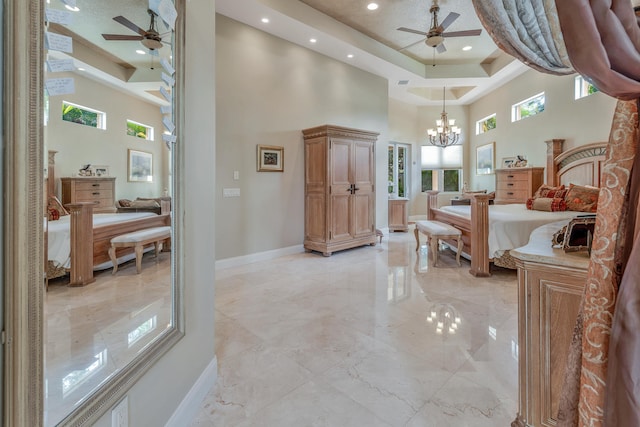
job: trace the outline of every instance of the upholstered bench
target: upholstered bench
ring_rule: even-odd
[[[153,243],[155,247],[156,258],[161,250],[161,245],[163,241],[171,237],[171,226],[160,226],[139,230],[118,236],[111,239],[111,246],[108,251],[109,256],[113,264],[113,269],[112,274],[116,274],[118,267],[116,255],[116,249],[126,247],[134,247],[135,253],[137,274],[141,273],[141,264],[144,246]]]
[[[456,260],[459,266],[461,265],[460,260],[460,255],[462,251],[463,244],[461,236],[461,231],[450,225],[438,221],[427,220],[416,221],[415,229],[414,231],[417,245],[416,248],[416,252],[420,248],[419,233],[423,233],[427,236],[432,258],[432,265],[436,266],[437,263],[439,240],[451,239],[457,241],[457,249]]]

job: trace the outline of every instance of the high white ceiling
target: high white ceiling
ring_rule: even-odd
[[[390,97],[415,105],[441,105],[444,86],[448,105],[468,104],[525,71],[527,67],[498,50],[480,23],[470,0],[439,0],[439,23],[452,12],[461,15],[447,28],[446,32],[482,29],[480,36],[445,38],[446,52],[439,53],[421,41],[425,36],[399,31],[398,26],[427,32],[431,23],[430,0],[376,0],[380,7],[374,11],[367,10],[368,0],[216,0],[216,12],[279,37],[388,79]],[[50,25],[50,31],[72,36],[74,40],[74,61],[91,77],[136,94],[154,103],[163,103],[158,93],[160,82],[160,57],[170,58],[171,34],[161,20],[157,19],[157,29],[163,36],[164,47],[154,52],[143,47],[140,41],[110,41],[103,38],[102,33],[136,36],[135,32],[112,18],[121,15],[145,31],[149,26],[148,0],[110,0],[103,2],[77,1],[80,10],[73,13],[73,21],[69,26]],[[49,8],[65,10],[62,0],[50,0]],[[462,51],[464,46],[470,46],[472,50]],[[143,50],[147,54],[139,55],[136,50]],[[270,23],[263,23],[261,18],[268,18]],[[49,53],[64,58],[65,54]],[[309,43],[313,37],[317,42]]]
[[[500,51],[481,25],[470,0],[439,0],[439,23],[451,12],[461,15],[444,31],[449,32],[482,29],[481,36],[445,38],[446,53],[439,53],[421,41],[425,36],[399,31],[399,26],[427,32],[431,23],[431,0],[377,0],[379,8],[373,12],[367,9],[368,0],[216,0],[216,12],[292,42],[389,79],[389,96],[414,105],[441,105],[443,87],[447,88],[447,104],[468,104],[527,70],[526,66]],[[269,18],[269,23],[263,23],[261,18]],[[466,46],[472,47],[468,52],[461,49]],[[312,38],[317,39],[315,44],[308,41]],[[413,44],[409,49],[402,49]]]

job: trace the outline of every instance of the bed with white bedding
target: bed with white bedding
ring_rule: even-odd
[[[502,257],[506,251],[524,246],[528,243],[531,232],[535,229],[546,224],[572,218],[585,213],[572,211],[548,212],[528,210],[524,204],[506,204],[504,205],[492,205],[488,207],[489,212],[488,223],[488,247],[489,257],[494,259]],[[439,209],[446,212],[463,217],[470,220],[471,216],[471,205],[456,205],[454,206],[444,206]]]
[[[463,251],[471,260],[470,273],[477,277],[486,277],[491,275],[490,263],[509,268],[515,268],[508,253],[509,249],[520,247],[527,243],[530,232],[539,226],[566,218],[571,218],[585,213],[576,211],[554,212],[526,211],[526,205],[495,205],[508,207],[495,210],[489,204],[490,194],[471,194],[471,206],[438,207],[438,191],[427,191],[427,219],[438,221],[454,226],[462,232]],[[546,184],[553,186],[575,184],[586,186],[601,187],[600,175],[605,159],[606,142],[600,142],[583,145],[562,152],[563,139],[554,139],[547,142]]]
[[[48,222],[47,230],[48,242],[48,248],[47,253],[49,261],[54,269],[69,269],[71,262],[71,229],[70,227],[71,215],[66,215],[57,220]],[[97,227],[105,225],[111,225],[133,220],[157,216],[156,214],[148,212],[143,212],[139,213],[119,213],[93,214],[93,226]]]

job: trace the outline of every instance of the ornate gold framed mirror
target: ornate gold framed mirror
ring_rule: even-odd
[[[180,142],[182,117],[184,1],[173,1],[177,18],[172,21],[172,8],[153,11],[148,8],[163,2],[143,0],[92,2],[30,0],[5,4],[5,127],[5,274],[6,292],[5,425],[90,425],[117,401],[153,363],[183,336],[182,285],[181,197],[177,178],[182,172]],[[134,242],[114,251],[117,274],[108,253],[113,238],[125,235]],[[58,231],[66,220],[68,239],[56,244]],[[163,229],[158,240],[149,239],[149,229]],[[51,273],[51,262],[55,260],[60,278]],[[64,207],[51,210],[53,198]],[[133,163],[129,158],[131,151],[140,153]],[[124,199],[135,203],[125,207]],[[61,258],[55,255],[62,247]]]

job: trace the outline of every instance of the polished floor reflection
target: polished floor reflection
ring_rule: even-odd
[[[135,260],[121,265],[116,276],[112,276],[111,269],[96,273],[96,282],[83,287],[68,287],[68,277],[51,281],[45,296],[44,308],[45,376],[45,426],[56,425],[98,386],[133,359],[141,349],[168,327],[171,313],[170,282],[170,252],[162,252],[157,259],[151,252],[144,255],[141,275],[136,274]]]
[[[416,253],[413,233],[386,235],[382,244],[339,252],[327,258],[317,254],[300,254],[218,271],[216,275],[216,352],[219,370],[217,384],[206,398],[192,426],[336,426],[485,427],[508,426],[515,417],[517,408],[517,279],[514,271],[498,269],[487,279],[475,279],[468,273],[469,263],[463,259],[461,268],[456,265],[454,253],[448,250],[441,252],[437,269],[430,266],[428,249],[424,246]]]

